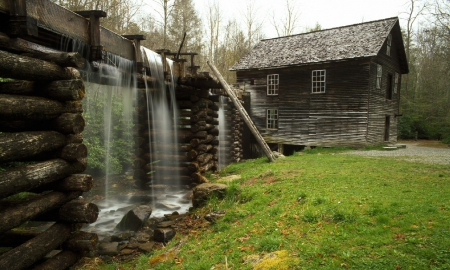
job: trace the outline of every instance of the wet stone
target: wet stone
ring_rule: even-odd
[[[148,219],[152,212],[152,208],[150,206],[146,205],[140,205],[129,211],[122,219],[116,227],[118,229],[123,231],[126,230],[134,231],[138,231]]]
[[[114,241],[120,242],[123,241],[128,241],[131,237],[135,236],[135,233],[131,231],[129,231],[121,233],[111,236],[111,240]]]
[[[165,243],[169,241],[174,237],[176,233],[174,229],[170,228],[157,228],[154,233],[154,240],[158,242],[162,242]]]
[[[119,252],[119,243],[117,242],[103,242],[105,243],[100,243],[98,247],[98,254],[101,255],[106,255],[113,256],[118,254]]]
[[[181,207],[179,205],[164,203],[159,203],[161,202],[157,203],[156,202],[156,207],[161,209],[170,211],[179,210]]]

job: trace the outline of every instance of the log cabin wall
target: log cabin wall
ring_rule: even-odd
[[[237,82],[246,82],[244,88],[251,95],[250,114],[253,120],[265,139],[269,143],[295,145],[326,146],[344,145],[349,146],[361,146],[366,144],[368,110],[369,60],[365,59],[360,60],[352,60],[335,63],[253,71],[237,71]],[[311,71],[319,69],[326,69],[326,92],[319,94],[311,94]],[[267,96],[267,78],[268,74],[279,74],[279,94],[275,96]],[[278,129],[270,129],[266,127],[266,109],[278,109]]]
[[[390,52],[390,56],[386,54],[387,48],[387,42],[384,43],[377,57],[373,58],[370,64],[370,74],[369,87],[370,91],[369,108],[369,118],[367,139],[369,144],[373,145],[377,145],[385,143],[397,143],[398,123],[400,111],[401,66],[400,68],[398,51],[394,49],[399,41],[393,38]],[[376,86],[377,74],[377,64],[382,66],[381,86],[378,90]],[[392,94],[391,98],[387,98],[387,93],[390,86],[392,89]],[[394,89],[395,85],[395,73],[399,74],[396,90]],[[385,138],[386,128],[388,132],[388,138]],[[392,79],[389,86],[389,75]],[[388,117],[390,123],[386,123]],[[389,124],[388,128],[385,124]]]
[[[0,227],[0,264],[3,269],[27,269],[31,267],[38,269],[64,269],[72,265],[82,256],[95,250],[98,239],[97,235],[80,231],[82,224],[97,221],[98,209],[95,204],[85,202],[80,196],[91,189],[94,181],[90,175],[81,174],[86,168],[87,149],[83,142],[82,132],[85,124],[81,102],[85,92],[84,84],[77,69],[79,66],[70,59],[79,57],[73,54],[61,53],[39,54],[42,59],[19,55],[25,52],[19,47],[11,47],[7,44],[18,40],[0,44],[0,77],[14,79],[0,84],[0,163],[3,170],[0,174],[0,216],[2,220]],[[47,229],[43,231],[33,231],[21,229],[21,225],[31,221]],[[56,249],[60,252],[48,259],[43,259],[46,254]],[[2,33],[2,40],[9,38]]]

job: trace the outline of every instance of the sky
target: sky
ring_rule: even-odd
[[[300,13],[299,20],[299,28],[297,32],[301,32],[307,27],[313,27],[317,22],[325,29],[365,22],[398,16],[405,17],[405,13],[408,9],[410,0],[293,0],[297,9]],[[271,23],[272,13],[275,12],[276,16],[284,14],[286,9],[285,0],[253,0],[259,17],[264,21],[263,27],[266,38],[277,37],[275,29]],[[235,17],[238,18],[245,13],[247,0],[219,0],[220,7],[223,11],[224,17],[229,18]],[[209,0],[194,0],[197,9],[204,13]]]

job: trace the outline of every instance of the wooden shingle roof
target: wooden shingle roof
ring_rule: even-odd
[[[265,69],[308,64],[376,56],[380,50],[388,35],[396,24],[398,25],[398,17],[357,24],[307,33],[271,39],[264,39],[259,43],[245,56],[236,63],[230,70],[240,70]],[[400,45],[404,51],[403,44]]]

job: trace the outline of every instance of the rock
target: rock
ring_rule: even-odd
[[[212,183],[205,183],[197,186],[193,189],[193,193],[192,202],[194,207],[198,207],[200,206],[209,198],[214,194],[220,198],[222,198],[225,196],[225,192],[227,188],[228,187],[224,184]]]
[[[276,151],[274,151],[272,152],[275,158],[285,158],[285,155],[282,154]]]
[[[153,247],[155,244],[155,242],[149,242],[145,243],[139,244],[138,249],[139,251],[144,253],[148,253],[152,251]]]
[[[151,237],[149,234],[142,232],[138,232],[137,234],[136,232],[135,238],[139,243],[143,243],[149,241]]]
[[[232,182],[232,181],[241,179],[241,176],[239,175],[228,175],[230,176],[223,177],[218,179],[217,182],[222,183],[223,183],[227,184]]]
[[[165,221],[161,222],[157,224],[157,228],[167,228],[173,225],[174,223],[174,221]]]
[[[129,211],[122,219],[116,227],[118,229],[124,231],[126,230],[135,231],[139,230],[142,226],[148,219],[152,212],[152,208],[150,206],[146,205],[140,205]]]
[[[127,248],[123,249],[122,249],[120,253],[122,255],[129,255],[135,252],[135,250]]]
[[[118,242],[127,241],[132,237],[136,234],[135,233],[131,231],[126,231],[128,232],[124,232],[114,235],[111,236],[111,241],[116,241]]]
[[[161,209],[164,210],[172,211],[179,210],[181,207],[177,205],[165,203],[157,202],[156,205],[156,207]]]
[[[101,255],[105,255],[114,256],[118,254],[119,252],[119,243],[117,242],[103,242],[105,243],[100,243],[98,247],[98,254]]]
[[[171,228],[157,228],[154,233],[154,240],[158,242],[162,242],[165,243],[171,240],[175,235],[175,230]]]
[[[217,219],[218,219],[224,216],[226,212],[223,210],[220,210],[216,211],[206,214],[204,217],[206,220],[212,223],[215,223]]]

